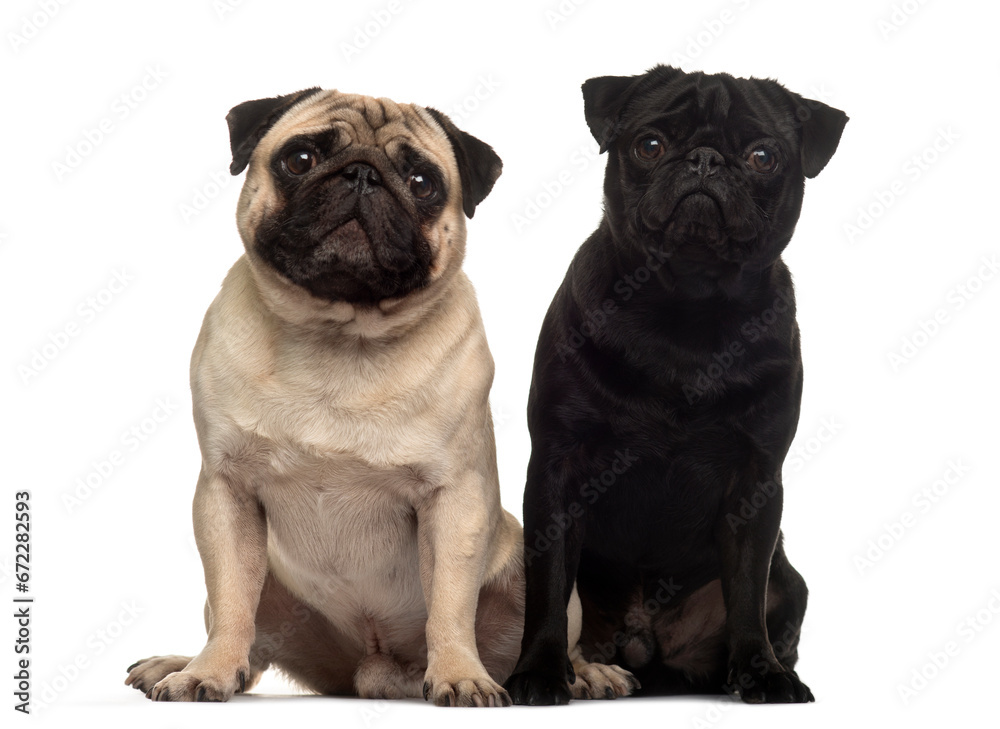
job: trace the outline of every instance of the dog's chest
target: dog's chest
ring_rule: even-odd
[[[265,510],[268,527],[268,556],[270,570],[294,593],[338,623],[355,621],[365,617],[388,619],[401,615],[423,614],[424,608],[420,582],[416,516],[407,496],[421,484],[408,469],[376,469],[353,458],[326,458],[321,467],[301,468],[262,486],[258,493]]]
[[[328,458],[349,454],[386,469],[422,458],[430,445],[437,445],[433,437],[440,429],[435,410],[426,406],[425,393],[410,391],[397,392],[388,386],[384,392],[367,393],[360,397],[353,397],[333,387],[311,388],[304,384],[300,387],[283,387],[276,390],[264,389],[261,400],[268,403],[268,407],[236,415],[235,420],[241,429],[248,430],[277,444],[282,450],[301,451]],[[283,464],[274,463],[279,470]]]

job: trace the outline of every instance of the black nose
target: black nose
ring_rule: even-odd
[[[718,170],[718,168],[724,165],[724,159],[722,155],[712,147],[702,147],[694,148],[685,158],[690,163],[692,171],[703,177],[707,177],[715,174]]]
[[[376,169],[370,165],[363,163],[352,163],[343,168],[341,174],[347,181],[349,186],[359,194],[368,194],[374,191],[375,186],[381,185],[381,177]]]

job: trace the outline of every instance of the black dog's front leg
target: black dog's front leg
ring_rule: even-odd
[[[726,623],[729,653],[726,691],[749,703],[796,703],[814,701],[812,694],[793,671],[785,669],[776,657],[767,633],[766,620],[768,583],[771,561],[779,536],[779,527],[782,508],[782,488],[779,476],[755,473],[756,478],[746,478],[729,491],[716,531],[721,567],[721,580],[727,615]]]
[[[524,630],[519,661],[505,686],[515,704],[540,705],[567,704],[571,697],[569,685],[576,677],[567,655],[567,607],[574,583],[579,562],[582,539],[582,524],[566,510],[566,474],[552,472],[544,466],[546,460],[536,449],[530,460],[524,498],[524,518],[526,597]]]

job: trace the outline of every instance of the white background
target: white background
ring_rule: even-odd
[[[173,727],[240,721],[249,725],[396,726],[418,722],[548,725],[762,726],[962,725],[994,703],[1000,638],[998,544],[997,312],[1000,282],[980,276],[981,260],[1000,253],[996,230],[997,4],[982,2],[719,0],[707,3],[613,0],[481,3],[422,0],[327,2],[67,2],[8,0],[0,16],[3,118],[0,139],[0,293],[5,320],[2,368],[4,482],[0,513],[0,588],[5,605],[13,597],[13,494],[27,488],[32,494],[33,689],[44,726]],[[529,447],[524,412],[537,327],[574,251],[599,221],[603,164],[583,120],[580,84],[590,76],[639,73],[657,63],[778,79],[791,89],[841,108],[852,117],[836,155],[821,176],[809,182],[801,221],[786,256],[796,280],[806,380],[795,462],[787,461],[784,529],[788,554],[812,590],[798,670],[818,698],[813,706],[749,707],[705,697],[578,702],[567,708],[464,712],[408,703],[291,696],[277,677],[225,706],[155,705],[122,684],[128,664],[150,654],[198,652],[203,643],[203,576],[192,538],[190,507],[199,460],[188,394],[188,359],[204,312],[241,249],[233,218],[241,178],[231,179],[225,113],[238,102],[317,85],[435,106],[498,150],[505,172],[470,224],[466,269],[477,288],[497,369],[493,395],[504,505],[518,516]],[[0,620],[0,693],[6,718],[13,714],[13,619]],[[936,672],[931,660],[951,642],[956,653]],[[94,474],[115,450],[119,464],[105,478]],[[920,328],[941,309],[945,319],[929,337]],[[76,503],[78,479],[99,486]],[[117,272],[130,283],[104,291]],[[143,441],[122,435],[144,426]],[[900,685],[921,689],[904,701]]]

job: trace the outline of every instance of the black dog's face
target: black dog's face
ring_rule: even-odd
[[[791,238],[801,207],[805,177],[816,175],[834,152],[847,117],[841,111],[798,97],[771,80],[733,78],[728,75],[687,74],[669,67],[658,67],[641,76],[593,78],[583,85],[588,123],[603,148],[611,151],[605,182],[606,212],[617,239],[667,258],[671,284],[693,294],[707,294],[731,284],[746,270],[758,270],[773,263]]]
[[[489,146],[454,127],[447,117],[432,109],[333,91],[311,89],[282,97],[250,101],[236,107],[229,113],[234,175],[249,165],[237,221],[252,262],[272,268],[284,279],[325,301],[370,306],[384,300],[403,297],[434,282],[461,261],[464,245],[464,216],[470,217],[500,174],[501,162]]]

